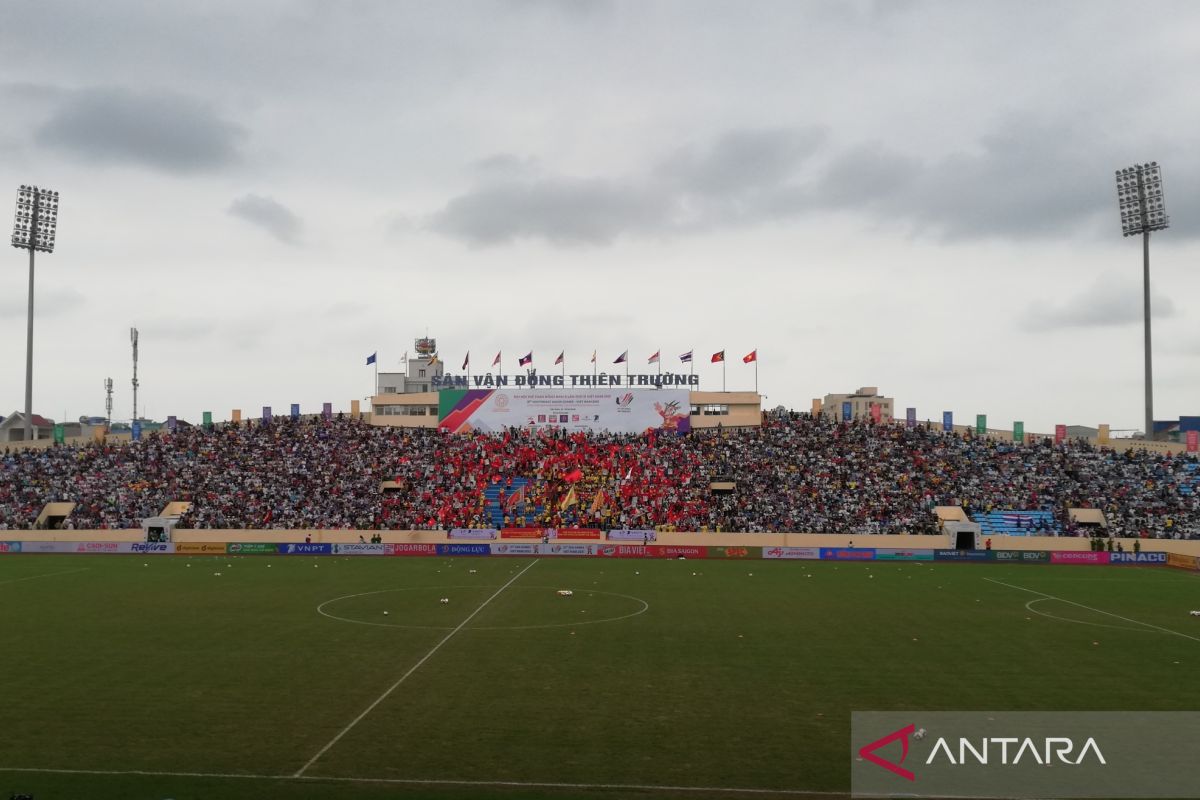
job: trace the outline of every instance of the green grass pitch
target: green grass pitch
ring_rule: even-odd
[[[737,796],[736,788],[845,794],[849,787],[849,723],[851,710],[1170,710],[1195,707],[1200,625],[1187,611],[1200,607],[1200,582],[1189,573],[1137,567],[599,559],[19,556],[0,557],[0,623],[4,654],[0,669],[0,796],[194,800],[217,798],[636,798]]]

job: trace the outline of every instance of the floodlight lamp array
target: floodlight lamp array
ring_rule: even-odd
[[[54,248],[58,215],[59,195],[57,191],[31,186],[23,185],[18,189],[12,239],[12,247],[51,253]]]
[[[1166,229],[1170,225],[1165,209],[1165,202],[1162,183],[1161,170],[1156,161],[1143,165],[1139,164],[1116,171],[1116,179],[1123,236],[1130,236],[1152,231]]]

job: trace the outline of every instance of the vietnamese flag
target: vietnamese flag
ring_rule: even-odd
[[[750,352],[750,353],[743,357],[743,362],[746,363],[757,362],[757,351],[755,350]]]
[[[725,361],[725,351],[723,350],[713,354],[711,358],[711,363],[717,363]]]
[[[572,483],[577,482],[583,478],[583,472],[577,468],[564,475],[564,481]]]

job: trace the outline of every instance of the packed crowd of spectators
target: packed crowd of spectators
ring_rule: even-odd
[[[454,435],[434,430],[374,427],[355,420],[278,419],[269,424],[229,424],[209,431],[196,427],[148,435],[142,442],[9,450],[0,455],[0,530],[29,529],[50,500],[76,503],[64,525],[78,529],[135,528],[173,501],[190,501],[182,528],[425,529],[503,525],[852,533],[936,532],[935,506],[957,505],[969,512],[1040,509],[1052,512],[1060,532],[1074,533],[1066,508],[1101,508],[1114,535],[1200,537],[1200,475],[1195,457],[1136,450],[1121,453],[1079,442],[1018,444],[915,426],[838,422],[805,414],[768,415],[760,428],[694,431],[686,435],[555,434],[515,430],[500,434]],[[709,485],[726,477],[737,484],[734,492],[715,494]]]

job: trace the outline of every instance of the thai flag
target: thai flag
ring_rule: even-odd
[[[518,362],[520,366],[525,366],[531,364],[532,360],[532,350],[528,354],[520,358]]]
[[[688,352],[683,354],[679,356],[680,362],[687,363],[692,362],[693,358],[693,351],[689,350]]]
[[[625,351],[612,363],[616,364],[625,363],[628,358],[628,350]]]

